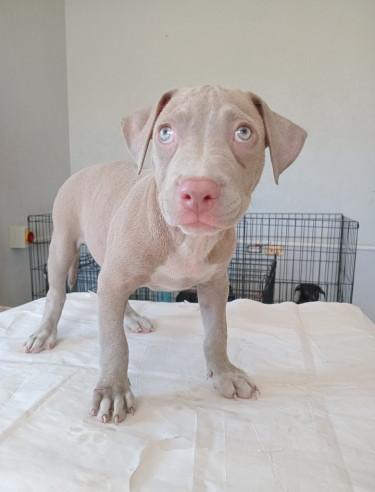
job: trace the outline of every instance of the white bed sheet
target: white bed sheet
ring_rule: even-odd
[[[233,362],[248,372],[259,386],[262,395],[256,400],[228,400],[220,396],[205,375],[200,314],[195,305],[159,303],[135,301],[133,307],[153,320],[156,330],[150,334],[128,334],[130,353],[130,377],[136,400],[136,413],[121,424],[102,424],[88,414],[92,390],[98,377],[98,357],[96,295],[70,293],[60,322],[58,344],[53,350],[37,354],[24,354],[23,343],[40,321],[44,303],[41,299],[0,314],[0,490],[4,492],[16,491],[174,491],[245,491],[312,491],[375,491],[375,326],[358,308],[345,304],[326,303],[265,305],[247,300],[239,300],[228,304],[229,354]]]

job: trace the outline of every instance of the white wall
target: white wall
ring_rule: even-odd
[[[374,95],[375,73],[375,2],[371,0],[263,0],[203,0],[199,1],[171,0],[142,1],[122,0],[66,0],[71,163],[73,172],[97,161],[128,158],[119,127],[119,120],[125,114],[156,101],[162,92],[171,88],[204,83],[218,83],[225,86],[252,90],[262,96],[274,110],[297,122],[309,132],[309,137],[300,158],[281,178],[279,188],[273,184],[271,169],[268,165],[253,199],[252,210],[259,212],[338,212],[360,221],[360,245],[375,246],[375,172],[373,143],[375,132],[375,100]],[[373,300],[375,269],[375,250],[359,250],[354,301],[375,319],[375,308]]]
[[[27,215],[50,211],[57,189],[70,173],[67,98],[65,31],[65,6],[63,0],[2,0],[0,4],[0,209],[0,305],[15,306],[31,299],[29,260],[27,249],[15,250],[9,248],[9,225],[27,225]]]

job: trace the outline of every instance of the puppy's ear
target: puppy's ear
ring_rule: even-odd
[[[326,293],[324,292],[320,286],[319,287],[319,293],[324,295],[325,297],[326,295]]]
[[[293,300],[296,304],[298,304],[300,303],[301,295],[301,285],[299,285],[295,288]]]
[[[292,164],[299,154],[303,146],[307,135],[306,131],[299,126],[287,119],[272,111],[264,101],[258,96],[251,93],[251,98],[263,119],[266,135],[266,146],[269,146],[275,182],[278,184],[279,176],[284,170]]]
[[[150,139],[151,139],[154,126],[156,120],[163,109],[171,99],[176,90],[172,90],[162,95],[162,96],[156,105],[148,107],[138,111],[137,112],[122,119],[121,124],[123,133],[127,147],[135,159],[138,165],[138,174],[140,174],[142,170]]]

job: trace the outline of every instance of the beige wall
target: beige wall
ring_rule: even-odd
[[[0,304],[13,306],[31,300],[31,293],[28,250],[9,249],[9,225],[26,225],[28,215],[50,211],[56,191],[70,172],[68,130],[64,0],[1,0],[0,5],[0,210]]]

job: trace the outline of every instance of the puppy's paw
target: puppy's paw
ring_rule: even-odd
[[[24,344],[26,353],[38,353],[46,349],[51,350],[56,344],[57,334],[57,330],[52,330],[41,328],[35,333],[29,336],[28,340]]]
[[[130,389],[130,383],[123,387],[117,385],[111,386],[106,386],[99,383],[94,391],[91,411],[90,412],[92,416],[97,416],[102,423],[106,423],[112,420],[117,424],[125,420],[127,413],[131,413],[134,414],[134,396]]]
[[[213,374],[213,379],[214,387],[219,390],[220,393],[227,398],[232,398],[237,399],[237,397],[246,399],[253,398],[257,398],[259,391],[256,385],[245,372],[237,368],[233,368],[231,371],[220,373],[222,374]]]
[[[124,323],[125,327],[135,333],[150,333],[153,329],[152,325],[148,319],[140,315],[133,310],[125,312]]]

